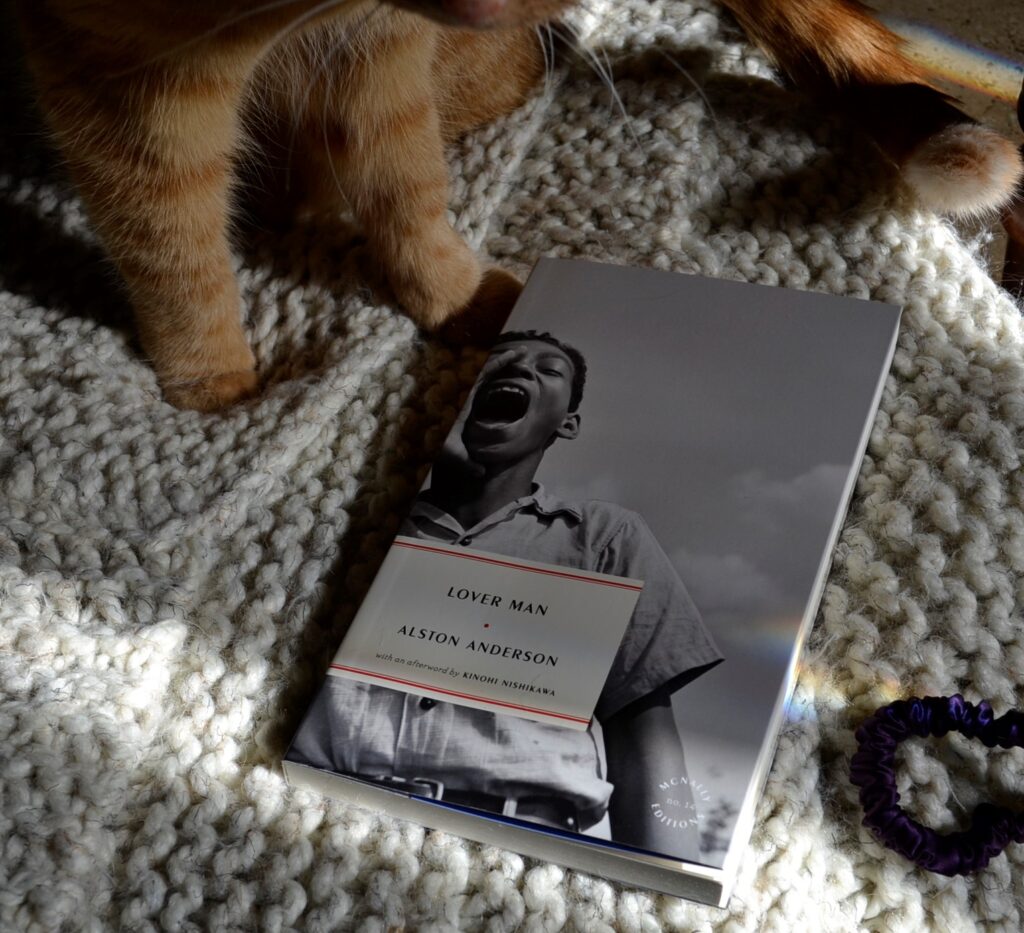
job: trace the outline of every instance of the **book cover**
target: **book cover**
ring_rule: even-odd
[[[346,636],[285,758],[289,781],[426,824],[596,873],[717,904],[726,902],[794,681],[799,650],[813,619],[895,344],[900,311],[878,303],[580,261],[544,260],[538,263]]]

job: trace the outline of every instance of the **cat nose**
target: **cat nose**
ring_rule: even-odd
[[[444,11],[461,23],[470,26],[485,26],[494,22],[505,9],[508,0],[442,0],[442,7]]]

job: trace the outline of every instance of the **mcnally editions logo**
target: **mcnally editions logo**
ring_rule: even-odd
[[[658,784],[658,788],[662,793],[659,800],[650,804],[651,813],[659,822],[671,828],[684,829],[697,826],[703,818],[697,808],[696,801],[710,802],[712,798],[706,787],[699,782],[691,780],[685,775],[672,777]]]

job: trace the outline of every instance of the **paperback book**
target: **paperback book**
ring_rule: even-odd
[[[386,557],[285,757],[285,775],[293,784],[562,865],[721,906],[728,900],[794,685],[800,651],[813,620],[895,346],[899,309],[872,302],[581,261],[541,260],[536,267]]]

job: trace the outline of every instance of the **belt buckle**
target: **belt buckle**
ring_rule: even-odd
[[[416,776],[411,779],[409,783],[426,785],[431,792],[430,799],[441,800],[443,797],[445,786],[443,781]]]

